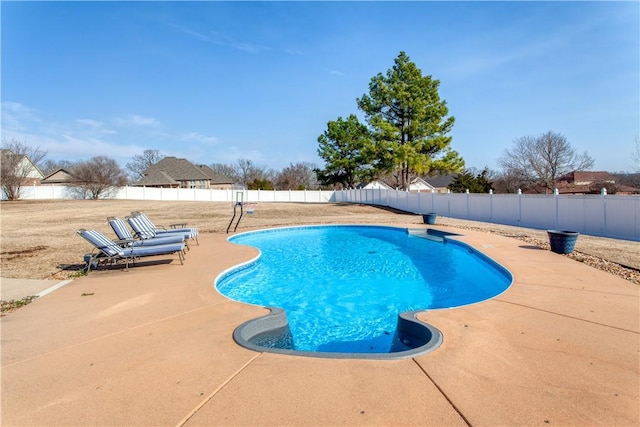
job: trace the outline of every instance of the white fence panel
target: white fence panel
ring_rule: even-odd
[[[555,201],[552,194],[551,197],[548,195],[520,195],[521,201],[520,226],[541,229],[555,228]]]
[[[432,212],[449,217],[482,221],[540,229],[564,229],[592,235],[640,241],[640,197],[634,196],[587,195],[581,196],[499,194],[410,193],[405,191],[385,190],[373,199],[361,190],[347,190],[334,193],[334,201],[341,202],[367,203],[383,205],[415,213],[427,213]]]
[[[420,198],[422,197],[420,193],[411,192],[407,193],[405,191],[406,197],[406,209],[402,209],[409,212],[425,213],[421,208]]]
[[[396,205],[395,207],[400,210],[410,211],[409,198],[410,193],[407,192],[397,191]]]
[[[449,208],[450,200],[450,194],[438,193],[439,194],[432,193],[433,201],[433,206],[430,212],[436,213],[440,215],[446,216],[450,216],[450,206]]]
[[[515,198],[513,194],[495,194],[491,196],[492,206],[491,222],[508,225],[513,225],[515,226],[520,225],[521,219],[520,211],[521,205],[519,196]]]
[[[450,200],[449,207],[449,216],[460,218],[467,218],[467,199],[466,194],[454,193],[449,193],[448,196]]]
[[[580,195],[571,196],[567,195],[555,196],[556,204],[556,219],[553,228],[561,230],[568,230],[575,231],[582,230],[585,232],[590,229],[594,231],[600,231],[599,235],[602,230],[596,230],[594,222],[590,228],[587,219],[588,214],[587,209],[588,201],[587,197]],[[600,205],[598,210],[598,206],[591,206],[600,212],[602,208],[602,202],[596,199],[591,199],[594,205]]]
[[[119,188],[112,188],[100,196],[104,199],[150,200],[163,201],[195,201],[236,202],[236,193],[240,191],[243,195],[243,202],[287,202],[310,203],[328,203],[336,200],[334,191],[313,191],[303,190],[295,191],[229,190],[170,188],[142,187],[132,187],[127,186]],[[58,185],[48,185],[46,186],[32,186],[22,187],[20,197],[24,200],[69,199],[76,199],[83,198],[83,194],[76,188]]]
[[[242,193],[244,202],[344,203],[359,203],[386,206],[413,213],[435,213],[445,216],[542,229],[564,229],[592,235],[640,241],[640,196],[598,195],[572,196],[545,195],[430,193],[375,189],[366,190],[316,191],[214,190],[140,187],[113,188],[103,198],[138,200],[235,202],[238,191]],[[50,199],[74,199],[81,197],[75,188],[54,185],[50,186],[30,186],[21,188],[21,199],[27,200]]]
[[[590,197],[586,196],[583,200],[583,210],[582,214],[584,219],[584,226],[582,233],[600,236],[606,235],[605,212],[606,205],[605,202],[605,196],[595,197]],[[563,226],[564,224],[560,219],[559,222],[560,226]],[[568,217],[567,219],[567,224],[571,224]]]
[[[468,194],[467,202],[467,206],[468,218],[471,219],[481,221],[491,221],[491,205],[492,201],[491,198],[484,194]]]
[[[622,196],[606,196],[605,203],[605,230],[604,235],[616,238],[620,238],[640,241],[640,197]],[[631,227],[632,231],[628,231]]]

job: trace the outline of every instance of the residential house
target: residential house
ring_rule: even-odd
[[[65,185],[72,186],[81,182],[81,180],[75,176],[70,172],[64,168],[60,168],[42,179],[41,185]]]
[[[433,186],[423,179],[419,177],[415,177],[410,183],[409,187],[409,191],[420,192],[431,192],[435,190],[435,187]]]
[[[136,186],[175,188],[219,189],[233,189],[233,180],[223,175],[217,174],[210,168],[204,165],[197,166],[185,159],[173,157],[166,157],[161,160],[147,169],[144,173],[143,178],[131,185]]]
[[[424,192],[447,193],[448,189],[447,187],[453,180],[456,175],[452,175],[427,177],[423,178],[417,177],[412,180],[409,185],[409,191],[414,192]],[[375,180],[368,183],[361,183],[355,187],[359,189],[378,189],[393,190],[393,188],[381,180]]]
[[[356,186],[356,188],[361,189],[378,189],[389,190],[393,190],[391,187],[382,181],[376,180],[370,182],[365,184],[363,183]]]
[[[218,189],[222,190],[231,189],[234,183],[232,179],[227,176],[223,174],[217,173],[210,168],[209,166],[205,165],[197,165],[210,179],[209,184],[209,189]]]
[[[44,175],[38,167],[32,161],[27,155],[15,155],[13,151],[9,149],[0,149],[0,154],[1,162],[4,166],[9,165],[13,165],[15,169],[10,176],[20,178],[20,186],[35,185],[40,185],[41,180],[44,178]]]
[[[448,175],[443,175],[429,176],[424,178],[423,181],[425,181],[429,187],[433,188],[435,193],[448,193],[449,191],[448,187],[453,181],[456,175],[454,174],[450,174]]]
[[[616,183],[615,177],[610,173],[603,171],[572,171],[562,176],[556,180],[556,186],[559,194],[581,195],[582,194],[600,194],[603,188],[609,193],[622,195],[627,194],[636,194],[640,193],[640,189],[622,185]],[[545,193],[545,189],[542,185],[537,185],[525,193]]]

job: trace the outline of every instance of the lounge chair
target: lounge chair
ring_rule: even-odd
[[[169,235],[162,237],[144,237],[140,236],[137,240],[121,218],[113,217],[109,217],[108,222],[111,227],[118,238],[115,242],[123,246],[132,246],[136,247],[141,246],[153,246],[167,244],[184,243],[184,236],[180,235]]]
[[[78,229],[77,233],[94,246],[94,250],[87,261],[87,265],[86,269],[88,273],[92,266],[102,261],[116,263],[123,260],[125,261],[125,268],[128,268],[130,261],[135,264],[136,258],[159,255],[164,255],[177,253],[182,266],[184,260],[183,253],[185,247],[184,243],[178,243],[150,246],[126,247],[121,247],[101,233],[95,230]]]
[[[179,234],[183,235],[185,239],[195,239],[196,243],[199,244],[197,237],[198,235],[198,231],[196,227],[192,227],[172,228],[168,229],[156,226],[145,214],[137,211],[131,213],[131,215],[125,218],[138,237],[142,238],[159,237],[163,237],[169,234]]]

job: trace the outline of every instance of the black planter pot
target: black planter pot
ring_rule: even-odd
[[[578,232],[562,230],[547,230],[549,241],[551,247],[551,251],[560,254],[568,254],[573,252],[579,234]]]
[[[436,223],[437,215],[436,213],[430,213],[426,214],[423,214],[423,223],[426,224],[433,225]]]

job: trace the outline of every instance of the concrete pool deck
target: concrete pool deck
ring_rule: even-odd
[[[246,320],[267,313],[265,309],[228,301],[211,286],[218,273],[257,254],[255,249],[229,244],[224,234],[201,234],[181,267],[176,257],[164,257],[127,270],[100,270],[72,282],[1,319],[2,357],[1,425],[309,425],[640,425],[640,293],[637,285],[556,254],[527,245],[521,241],[487,233],[451,230],[463,234],[460,238],[507,267],[515,276],[511,289],[491,301],[460,308],[427,312],[419,316],[443,332],[443,345],[432,353],[404,360],[323,359],[252,352],[233,343],[232,330]]]

